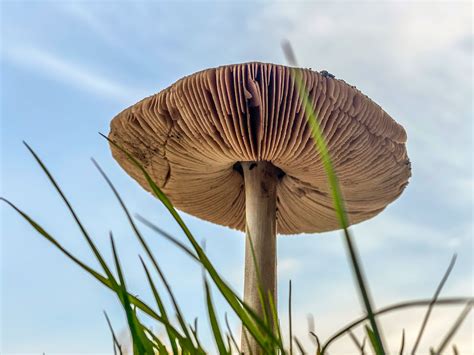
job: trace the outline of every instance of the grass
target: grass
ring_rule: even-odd
[[[308,352],[293,334],[292,323],[291,282],[289,297],[289,337],[283,340],[275,306],[271,307],[272,314],[260,318],[223,279],[167,197],[137,160],[113,141],[108,141],[124,152],[146,179],[152,192],[165,207],[184,233],[188,243],[182,242],[145,218],[139,216],[133,218],[112,182],[97,163],[93,162],[115,195],[136,238],[150,261],[150,265],[140,258],[156,306],[150,305],[134,296],[127,288],[125,277],[115,245],[114,238],[110,234],[110,242],[113,254],[113,267],[105,260],[57,182],[34,150],[24,143],[64,202],[102,270],[96,270],[84,263],[67,250],[39,224],[14,204],[6,199],[0,198],[11,207],[42,236],[60,250],[63,254],[115,294],[123,309],[131,337],[134,354],[205,354],[211,350],[204,348],[200,340],[196,321],[193,326],[188,323],[158,262],[136,224],[136,220],[168,240],[202,266],[206,305],[210,322],[210,327],[217,351],[221,354],[241,353],[236,337],[231,330],[227,315],[225,315],[225,331],[218,321],[223,316],[215,309],[210,289],[213,284],[237,318],[241,321],[249,336],[256,340],[265,354],[293,354],[297,351],[303,354]],[[310,351],[327,355],[329,347],[344,336],[351,338],[357,351],[364,355],[368,344],[376,355],[386,354],[386,346],[378,319],[383,314],[413,307],[428,307],[410,354],[415,354],[434,306],[458,304],[466,305],[454,324],[447,328],[446,334],[437,347],[433,346],[431,352],[440,355],[447,347],[474,304],[474,299],[466,297],[449,298],[438,297],[456,261],[454,256],[433,297],[429,299],[410,301],[392,305],[375,311],[359,256],[351,234],[343,200],[327,147],[315,114],[301,81],[301,73],[294,69],[293,74],[302,98],[315,144],[315,148],[320,154],[332,193],[334,207],[338,217],[360,297],[366,314],[361,318],[349,323],[323,342],[311,329],[310,334],[315,338],[316,348]],[[165,328],[166,336],[160,339],[141,319],[144,313]],[[123,354],[123,347],[116,336],[107,314],[104,315],[111,332],[114,353]],[[359,326],[364,326],[366,337],[361,341],[351,332]],[[290,47],[286,45],[286,53],[290,64],[297,65]],[[406,353],[405,335],[403,331],[400,347],[400,354]],[[171,299],[172,310],[166,309],[163,301],[164,297]],[[165,287],[159,289],[154,282],[157,276]],[[172,321],[170,314],[176,315],[178,321]]]

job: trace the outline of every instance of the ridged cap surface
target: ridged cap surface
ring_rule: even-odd
[[[183,78],[159,93],[144,99],[120,113],[112,121],[109,137],[127,150],[139,160],[177,208],[185,212],[209,221],[241,230],[245,230],[245,204],[244,179],[235,164],[242,161],[270,161],[284,173],[279,181],[277,191],[277,231],[281,234],[320,232],[339,229],[326,177],[311,136],[300,97],[289,67],[254,62],[208,69]],[[340,80],[306,69],[300,69],[326,141],[343,193],[351,225],[370,218],[380,212],[401,194],[411,174],[405,145],[407,133],[384,110],[354,87]],[[142,174],[121,151],[111,146],[113,156],[124,169],[148,191],[148,185]]]

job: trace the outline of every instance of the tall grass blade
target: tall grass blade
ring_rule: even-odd
[[[173,236],[159,227],[155,224],[152,223],[152,222],[138,214],[134,215],[138,221],[139,221],[152,230],[177,246],[181,249],[193,259],[198,262],[200,262],[198,257],[196,256],[194,252],[183,243]]]
[[[239,354],[243,354],[242,353],[238,344],[234,336],[232,331],[228,320],[227,313],[225,315],[225,321],[228,333],[229,334],[233,344]]]
[[[0,200],[6,203],[25,219],[37,232],[57,248],[73,262],[92,276],[102,284],[111,290],[116,293],[117,282],[112,283],[109,279],[85,264],[73,255],[66,249],[41,226],[30,217],[23,211],[18,208],[18,207],[8,200],[4,198],[0,198]],[[129,298],[133,304],[135,306],[151,317],[161,322],[162,318],[150,307],[134,296],[129,294]]]
[[[156,302],[160,311],[161,316],[166,323],[163,323],[165,327],[173,354],[179,354],[178,349],[176,341],[177,339],[177,333],[170,324],[168,315],[167,314],[166,309],[159,294],[148,269],[144,261],[140,255],[139,257],[145,272],[148,281]]]
[[[364,336],[361,346],[361,354],[364,355],[365,353],[365,347],[367,339],[367,336]]]
[[[383,314],[392,312],[396,310],[412,308],[413,307],[419,307],[429,305],[432,300],[430,299],[425,299],[421,300],[417,300],[398,303],[382,308],[373,314],[378,316]],[[328,339],[325,343],[322,348],[323,354],[331,344],[336,340],[344,335],[350,330],[368,320],[368,316],[364,316],[350,323],[338,331]],[[454,297],[452,298],[439,298],[437,301],[437,305],[456,305],[469,303],[470,304],[474,304],[474,297]]]
[[[133,156],[115,142],[111,140],[103,134],[101,134],[109,143],[124,153],[128,158],[143,174],[155,196],[159,199],[168,210],[180,227],[193,247],[200,261],[223,296],[230,306],[241,320],[244,325],[263,349],[266,349],[266,343],[268,339],[275,344],[278,344],[278,340],[274,336],[272,330],[262,322],[258,316],[253,312],[227,284],[220,276],[202,249],[199,244],[166,196],[156,184],[143,167]]]
[[[348,333],[351,339],[357,348],[361,353],[363,355],[364,353],[364,348],[363,343],[360,343],[359,341],[352,331],[348,331]],[[364,345],[365,343],[365,337],[364,339]]]
[[[447,269],[444,274],[440,282],[437,287],[433,296],[432,301],[429,305],[416,339],[412,350],[410,355],[415,355],[425,329],[434,306],[444,285],[449,277],[450,274],[455,264],[457,257],[456,253],[452,257]]]
[[[147,328],[140,323],[140,325],[144,333],[150,338],[154,349],[156,348],[158,352],[159,355],[169,355],[169,353],[167,349],[163,343],[153,332],[153,331]]]
[[[379,354],[383,353],[383,349],[380,348],[376,338],[375,334],[372,329],[368,326],[366,324],[365,328],[367,335],[371,345],[372,345],[372,350],[373,348],[375,354]]]
[[[154,350],[152,344],[143,331],[142,327],[135,313],[132,309],[130,300],[129,299],[124,277],[120,264],[119,258],[116,249],[112,233],[110,233],[110,238],[114,260],[120,283],[119,288],[119,295],[126,313],[128,325],[131,333],[133,344],[134,354],[140,355],[143,354],[154,354]]]
[[[361,298],[362,298],[370,323],[374,333],[374,339],[380,352],[376,355],[385,354],[382,337],[374,315],[372,302],[362,269],[360,260],[350,234],[348,230],[349,224],[338,180],[332,164],[329,152],[322,132],[318,122],[316,113],[312,104],[310,101],[309,94],[304,86],[301,71],[293,68],[292,73],[300,95],[303,101],[303,105],[308,122],[316,148],[321,158],[323,165],[331,190],[333,203],[340,225],[343,230],[347,249],[351,260],[354,274],[355,274]],[[293,66],[297,65],[296,58],[289,42],[287,42],[282,46],[288,62]]]
[[[77,215],[72,206],[51,174],[45,165],[33,149],[25,142],[23,143],[32,155],[43,171],[60,196],[67,207],[80,230],[103,269],[111,283],[113,284],[116,290],[116,281],[103,258],[85,228],[80,221]]]
[[[293,355],[293,340],[292,321],[292,282],[293,281],[289,280],[289,291],[288,304],[289,330],[289,337],[290,351],[290,355]]]
[[[306,350],[305,352],[304,348],[296,336],[293,339],[295,342],[299,351],[300,351],[301,355],[306,355]]]
[[[405,329],[403,329],[402,332],[401,346],[400,347],[399,355],[403,355],[404,351],[405,343]]]
[[[312,336],[316,343],[316,351],[317,355],[323,354],[324,353],[324,349],[321,347],[321,343],[319,338],[315,332],[311,331],[310,330],[310,335]]]
[[[109,318],[106,312],[104,310],[104,315],[105,317],[109,328],[112,336],[114,347],[114,353],[115,355],[118,348],[118,350],[120,355],[123,355],[121,346],[116,336],[113,328]]]
[[[282,341],[281,330],[280,324],[274,299],[272,294],[270,290],[268,292],[268,299],[271,311],[273,321],[274,325],[273,326],[276,332],[279,348],[280,350],[284,352],[284,346]]]
[[[439,355],[442,354],[442,353],[454,336],[471,310],[473,306],[472,302],[468,302],[465,306],[461,313],[443,339],[435,352],[435,354]]]
[[[232,350],[227,351],[218,322],[215,312],[209,285],[204,275],[204,284],[206,301],[208,313],[212,331],[214,336],[214,339],[219,352],[219,354],[227,354]]]
[[[452,347],[453,351],[453,355],[459,355],[459,351],[455,344],[454,343]]]
[[[117,199],[129,222],[132,228],[140,243],[149,257],[153,264],[167,290],[169,295],[177,314],[180,325],[185,335],[185,339],[192,340],[192,339],[181,311],[168,282],[167,281],[156,260],[145,240],[136,226],[123,200],[114,185],[100,166],[94,159],[91,160],[109,186],[112,191]]]
[[[198,347],[199,348],[201,349],[202,348],[201,344],[199,340],[198,331],[198,319],[197,316],[194,320],[194,326],[189,325],[189,327],[193,335],[195,341]]]
[[[253,241],[251,234],[250,234],[248,226],[246,226],[246,237],[249,241],[251,251],[253,263],[255,267],[255,271],[257,279],[257,285],[260,303],[263,313],[263,320],[266,325],[272,324],[269,321],[269,316],[271,312],[269,305],[269,300],[265,296],[263,288],[263,283],[261,278],[261,274],[259,268],[256,257]]]

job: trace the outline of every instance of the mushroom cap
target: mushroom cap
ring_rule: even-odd
[[[245,230],[245,201],[244,180],[238,163],[244,161],[269,161],[282,171],[277,188],[277,230],[279,234],[313,233],[340,229],[325,172],[314,144],[291,68],[280,65],[252,62],[207,69],[183,78],[157,94],[146,98],[121,112],[112,120],[109,138],[132,154],[145,168],[153,179],[168,196],[176,208],[208,221],[240,230]],[[408,182],[411,172],[405,145],[407,133],[383,109],[353,86],[324,73],[315,72],[309,69],[296,69],[301,71],[304,83],[326,141],[345,201],[348,217],[351,224],[366,220],[376,215],[401,194]],[[120,150],[111,145],[112,154],[125,171],[150,192],[149,186],[143,175]]]

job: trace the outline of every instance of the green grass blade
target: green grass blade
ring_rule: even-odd
[[[160,339],[149,329],[144,326],[140,323],[140,325],[144,333],[150,338],[153,343],[154,348],[158,349],[158,354],[161,355],[169,355],[169,353],[166,347]]]
[[[162,235],[184,251],[189,255],[195,260],[201,263],[201,260],[195,256],[193,252],[182,243],[175,238],[170,235],[162,230],[151,222],[145,218],[141,216],[137,216],[137,219],[144,224],[157,233]],[[247,305],[243,304],[244,309],[249,312],[250,316],[255,319],[258,325],[262,327],[268,327],[267,323],[263,320],[258,319],[257,315],[250,309]],[[238,301],[243,303],[241,300]],[[276,338],[273,339],[276,341]]]
[[[348,230],[349,224],[337,176],[333,167],[329,152],[325,140],[318,122],[316,113],[312,104],[309,99],[309,95],[303,83],[301,71],[296,69],[292,69],[292,73],[300,96],[303,102],[303,106],[306,116],[316,148],[321,158],[323,165],[331,190],[334,207],[341,227],[344,231],[345,244],[351,260],[354,274],[355,274],[360,294],[362,299],[372,328],[374,332],[375,341],[377,342],[377,348],[381,350],[381,354],[385,354],[383,343],[382,336],[374,316],[372,303],[368,288],[362,269],[360,260],[350,234]],[[291,65],[296,66],[296,59],[289,43],[286,43],[284,48],[287,59]]]
[[[362,345],[352,331],[349,330],[348,332],[349,336],[359,351],[361,351],[361,354],[364,354],[364,349]]]
[[[256,321],[257,325],[264,328],[264,330],[266,326],[263,320],[258,319],[256,314],[245,304],[234,293],[235,297],[237,298],[238,302],[240,302],[244,310],[248,312],[251,317]],[[141,221],[158,233],[161,233],[159,229],[153,228],[154,225],[149,221],[142,217],[139,218],[140,222]],[[176,243],[173,243],[176,245],[184,251],[189,255],[189,250],[187,251],[185,246],[180,242]],[[202,261],[198,258],[194,259],[200,263],[202,263]],[[174,236],[173,239],[175,239]]]
[[[367,336],[364,336],[361,346],[361,355],[364,355],[365,353],[365,347],[367,339]]]
[[[219,354],[227,354],[228,352],[226,348],[218,322],[215,312],[209,285],[204,275],[204,284],[206,300],[207,308],[210,322],[212,331],[214,336],[214,338]]]
[[[102,284],[111,290],[116,293],[117,285],[116,279],[113,282],[92,268],[82,262],[66,249],[40,225],[28,215],[7,199],[0,197],[0,200],[6,203],[31,225],[37,232],[58,249],[73,262],[88,273]],[[162,318],[150,307],[143,302],[132,295],[129,295],[129,298],[133,304],[135,306],[151,317],[161,322]]]
[[[293,355],[293,340],[292,321],[292,282],[293,281],[289,280],[289,291],[288,304],[289,330],[289,337],[290,351],[290,355]]]
[[[444,349],[445,349],[460,327],[471,310],[473,306],[472,302],[470,302],[466,304],[466,305],[459,316],[443,339],[435,352],[435,354],[439,355],[443,353]]]
[[[248,336],[248,333],[246,332],[242,332],[242,337],[244,337],[244,340],[247,348],[250,349],[251,349],[250,346],[250,340]],[[252,350],[249,350],[249,355],[253,355],[253,354]],[[248,354],[244,354],[242,351],[242,354],[246,355]]]
[[[164,324],[168,337],[173,354],[178,354],[178,348],[176,342],[176,337],[177,339],[176,333],[170,325],[169,319],[165,308],[161,298],[153,281],[148,269],[141,256],[139,256],[140,260],[145,271],[146,275],[148,281],[161,315],[163,319],[166,323]]]
[[[452,347],[453,351],[453,355],[459,355],[459,351],[455,344],[454,343]]]
[[[26,220],[35,230],[47,240],[55,246],[70,259],[76,264],[85,270],[97,279],[103,283],[110,284],[110,281],[105,277],[82,262],[73,255],[67,250],[54,238],[42,227],[24,212],[11,202],[3,197],[0,197],[0,201],[2,201],[6,203]]]
[[[429,305],[432,300],[430,299],[425,299],[421,300],[417,300],[398,303],[384,307],[374,313],[377,316],[388,313],[398,310],[424,306]],[[368,320],[368,316],[367,315],[352,322],[345,326],[328,339],[322,347],[323,354],[331,344],[336,340],[344,335],[350,330]],[[437,305],[456,305],[469,303],[470,305],[474,304],[474,297],[454,297],[452,298],[439,298],[437,301]]]
[[[181,249],[193,259],[198,262],[200,262],[199,259],[191,249],[186,246],[186,245],[170,234],[157,226],[147,219],[138,214],[135,215],[135,216],[137,220],[138,220],[152,230],[177,246]]]
[[[117,199],[129,222],[136,236],[152,262],[152,263],[159,275],[169,295],[177,314],[180,325],[185,335],[185,339],[192,341],[192,338],[190,334],[185,321],[183,315],[175,298],[171,288],[159,266],[151,250],[145,240],[136,226],[123,200],[115,187],[111,181],[97,162],[92,158],[93,165],[94,164],[112,191]]]
[[[434,306],[435,305],[440,293],[444,286],[455,264],[457,257],[456,253],[452,257],[447,269],[444,274],[440,282],[437,287],[433,296],[432,301],[429,305],[421,326],[416,339],[412,350],[410,355],[415,355],[425,329],[432,311]]]
[[[275,302],[273,298],[273,296],[270,290],[269,290],[267,295],[269,303],[273,321],[273,326],[276,332],[278,342],[279,350],[283,353],[285,353],[284,345],[283,345],[280,326],[276,307]]]
[[[101,134],[109,143],[124,153],[128,158],[143,174],[152,191],[155,195],[163,204],[178,224],[193,247],[200,261],[219,290],[230,306],[241,320],[244,325],[263,349],[265,349],[268,338],[274,343],[278,344],[277,340],[274,336],[271,328],[265,326],[255,314],[222,279],[195,238],[190,231],[165,194],[161,190],[138,161],[128,152],[106,136]]]
[[[319,337],[312,331],[310,331],[310,335],[315,339],[317,349],[316,352],[317,355],[323,354],[324,349],[321,348],[321,343]]]
[[[106,312],[104,310],[104,315],[106,319],[108,326],[112,335],[113,342],[114,346],[114,354],[116,354],[116,349],[120,350],[119,351],[119,354],[122,355],[122,349],[120,343],[119,343],[109,318]]]
[[[259,295],[260,304],[263,314],[263,320],[266,325],[269,325],[269,313],[271,314],[269,303],[269,299],[265,298],[265,294],[263,290],[263,283],[261,277],[261,275],[257,261],[253,241],[250,232],[246,232],[246,237],[249,241],[251,251],[253,263],[255,267],[255,271],[257,279],[257,291]],[[246,230],[249,230],[248,226],[246,226]]]
[[[294,340],[295,342],[297,347],[301,354],[302,355],[306,355],[306,353],[303,346],[302,345],[296,336],[295,335]]]
[[[232,345],[231,340],[229,334],[226,334],[227,346],[228,350],[228,354],[232,354]]]
[[[376,338],[374,331],[368,326],[365,326],[365,329],[369,340],[373,350],[375,354],[379,355],[380,354],[384,354],[384,353],[383,349],[380,348],[379,343]]]
[[[235,338],[231,329],[230,324],[228,320],[227,313],[225,315],[225,321],[228,333],[229,334],[233,344],[239,354],[243,354],[242,353],[238,344]]]
[[[400,347],[399,355],[403,355],[404,351],[405,343],[405,329],[403,329],[402,332],[401,346]]]
[[[49,171],[45,165],[36,153],[26,142],[23,142],[26,147],[39,165],[66,205],[72,216],[79,228],[82,234],[86,240],[94,254],[97,260],[98,260],[107,276],[112,283],[116,282],[106,263],[101,254],[97,248],[83,225],[80,221],[77,215],[72,206],[59,186],[52,175]]]
[[[110,233],[110,239],[114,260],[120,283],[119,286],[120,292],[120,296],[127,318],[128,325],[131,333],[133,343],[134,353],[138,355],[145,354],[154,354],[153,346],[151,342],[144,333],[142,326],[138,320],[135,313],[132,308],[131,303],[128,297],[128,294],[124,277],[120,264],[119,258],[116,249],[112,233]]]
[[[183,315],[180,309],[179,305],[165,276],[161,269],[155,260],[154,264],[157,271],[160,277],[160,278],[164,285],[172,302],[174,308],[176,312],[177,317],[185,336],[184,338],[192,343],[192,338],[187,326]],[[191,343],[188,345],[194,348],[194,345]],[[194,349],[197,351],[199,349]]]
[[[198,348],[202,348],[201,344],[199,340],[198,331],[198,319],[197,316],[194,320],[194,326],[189,325],[189,329],[190,329],[193,335],[195,341],[198,347]]]

